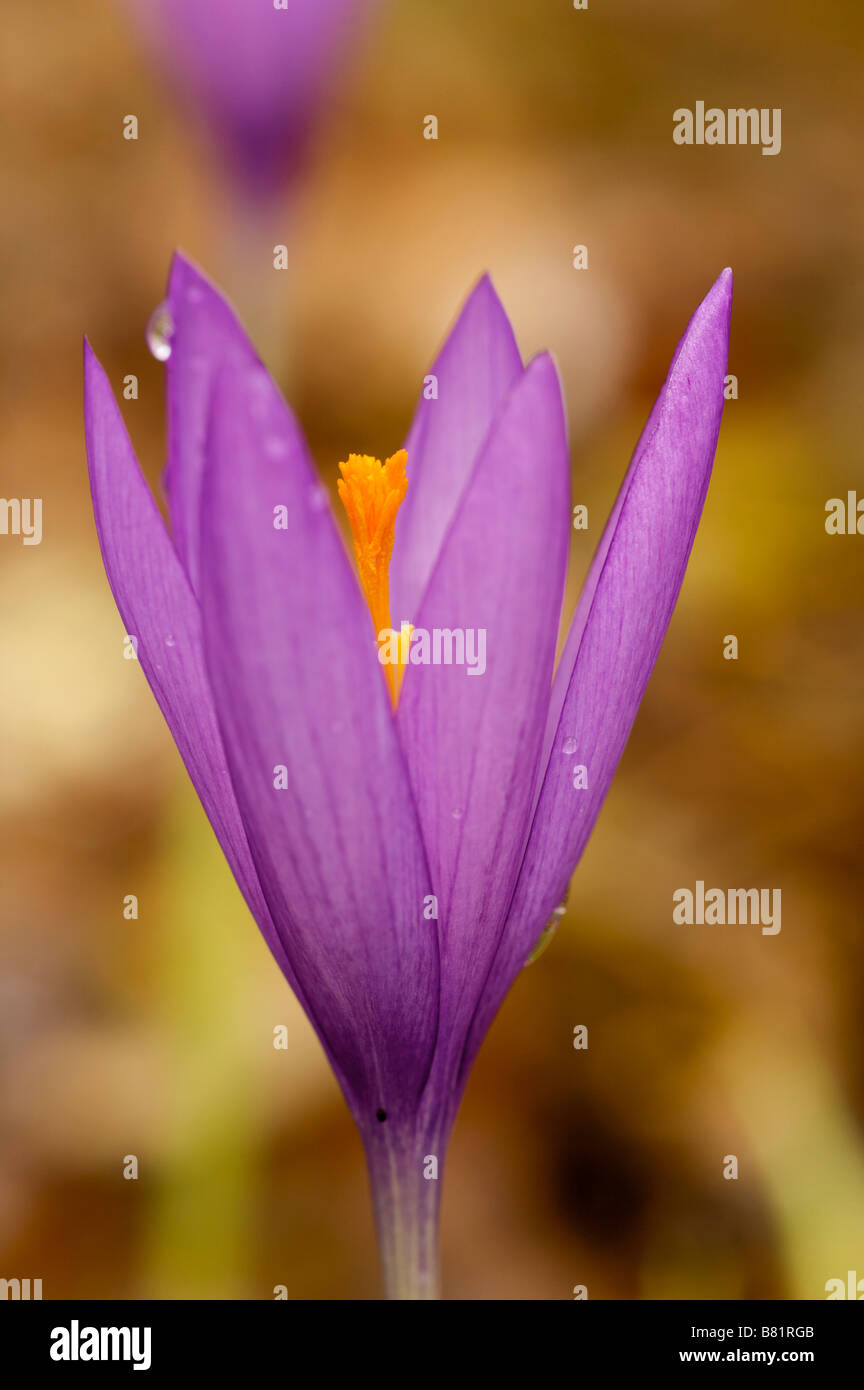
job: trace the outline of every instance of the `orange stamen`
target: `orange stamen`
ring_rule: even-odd
[[[392,631],[389,596],[389,567],[394,541],[396,515],[407,491],[408,480],[404,473],[407,457],[405,450],[400,450],[384,463],[370,456],[351,454],[346,462],[340,463],[341,478],[337,482],[338,493],[345,507],[351,529],[360,582],[368,603],[379,649],[389,640]],[[384,667],[394,709],[397,703],[404,667],[401,659],[395,662],[387,661]]]

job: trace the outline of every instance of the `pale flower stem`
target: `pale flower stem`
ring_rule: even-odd
[[[424,1154],[430,1153],[432,1145],[412,1144],[406,1147],[382,1138],[366,1145],[379,1245],[385,1298],[393,1300],[434,1300],[440,1297],[438,1259],[439,1178],[424,1178]]]
[[[293,206],[282,199],[253,205],[233,200],[225,209],[223,220],[224,271],[222,276],[231,299],[248,329],[257,351],[276,380],[284,378],[289,365],[290,309],[295,273],[293,264],[295,215]],[[274,249],[276,245],[287,245],[290,264],[287,270],[277,270],[274,265]]]

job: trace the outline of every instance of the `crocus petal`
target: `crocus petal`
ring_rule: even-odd
[[[277,8],[271,0],[129,0],[155,54],[182,95],[198,108],[209,130],[217,137],[233,170],[254,196],[271,196],[302,161],[312,127],[339,58],[346,52],[360,17],[368,7],[366,0],[288,0]]]
[[[693,317],[677,349],[664,386],[641,437],[594,562],[556,677],[555,720],[551,749],[506,930],[476,1018],[464,1062],[468,1066],[508,988],[527,959],[545,923],[562,900],[608,790],[674,610],[708,486],[722,414],[732,288],[732,272],[724,271]],[[588,789],[574,788],[574,766],[587,767]]]
[[[510,322],[488,276],[484,276],[473,290],[430,371],[437,381],[437,398],[421,398],[405,444],[409,486],[396,523],[394,550],[390,570],[391,614],[397,628],[404,619],[416,623],[416,613],[444,537],[472,471],[478,453],[509,390],[522,372],[522,362]]]
[[[473,1006],[515,884],[531,807],[550,692],[565,570],[569,515],[569,473],[565,418],[557,375],[549,356],[536,358],[513,389],[481,454],[446,538],[418,613],[417,628],[484,631],[486,671],[470,674],[468,665],[410,665],[405,674],[397,718],[438,900],[439,930],[442,941],[442,1033],[449,1044],[452,1012]]]
[[[225,362],[248,366],[258,363],[257,355],[228,302],[190,261],[175,253],[169,278],[167,304],[171,321],[171,354],[166,366],[168,438],[168,461],[164,481],[168,500],[173,540],[194,590],[198,588],[200,526],[199,521],[205,440],[214,376]]]
[[[431,1059],[437,1022],[438,954],[434,925],[423,919],[430,879],[370,618],[296,423],[263,368],[225,368],[218,376],[212,405],[202,521],[201,594],[207,663],[231,773],[265,896],[286,939],[294,968],[348,1077],[348,1097],[360,1122],[381,1107],[394,1122],[419,1096]]]
[[[139,465],[107,377],[89,345],[85,343],[85,428],[95,520],[106,573],[128,635],[135,638],[139,663],[172,733],[181,756],[229,864],[269,948],[305,1006],[306,1002],[289,964],[263,896],[232,787],[204,666],[200,612]]]

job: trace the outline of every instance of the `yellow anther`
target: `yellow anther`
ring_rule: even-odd
[[[407,491],[408,480],[405,474],[407,453],[401,449],[383,464],[377,458],[353,454],[339,466],[342,475],[337,484],[339,495],[345,507],[351,529],[360,581],[369,606],[375,633],[380,647],[388,640],[391,629],[389,593],[389,565],[393,550],[396,515]],[[397,663],[383,662],[394,709],[397,702],[404,666],[401,660]]]

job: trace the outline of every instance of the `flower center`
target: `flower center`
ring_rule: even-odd
[[[389,565],[393,548],[396,515],[407,491],[408,480],[404,472],[408,453],[402,449],[384,462],[370,456],[353,454],[339,465],[341,476],[337,483],[338,493],[345,507],[351,529],[360,580],[370,611],[381,656],[385,642],[392,651],[389,591]],[[383,663],[394,709],[397,702],[404,667],[401,659],[396,662],[387,661]]]

